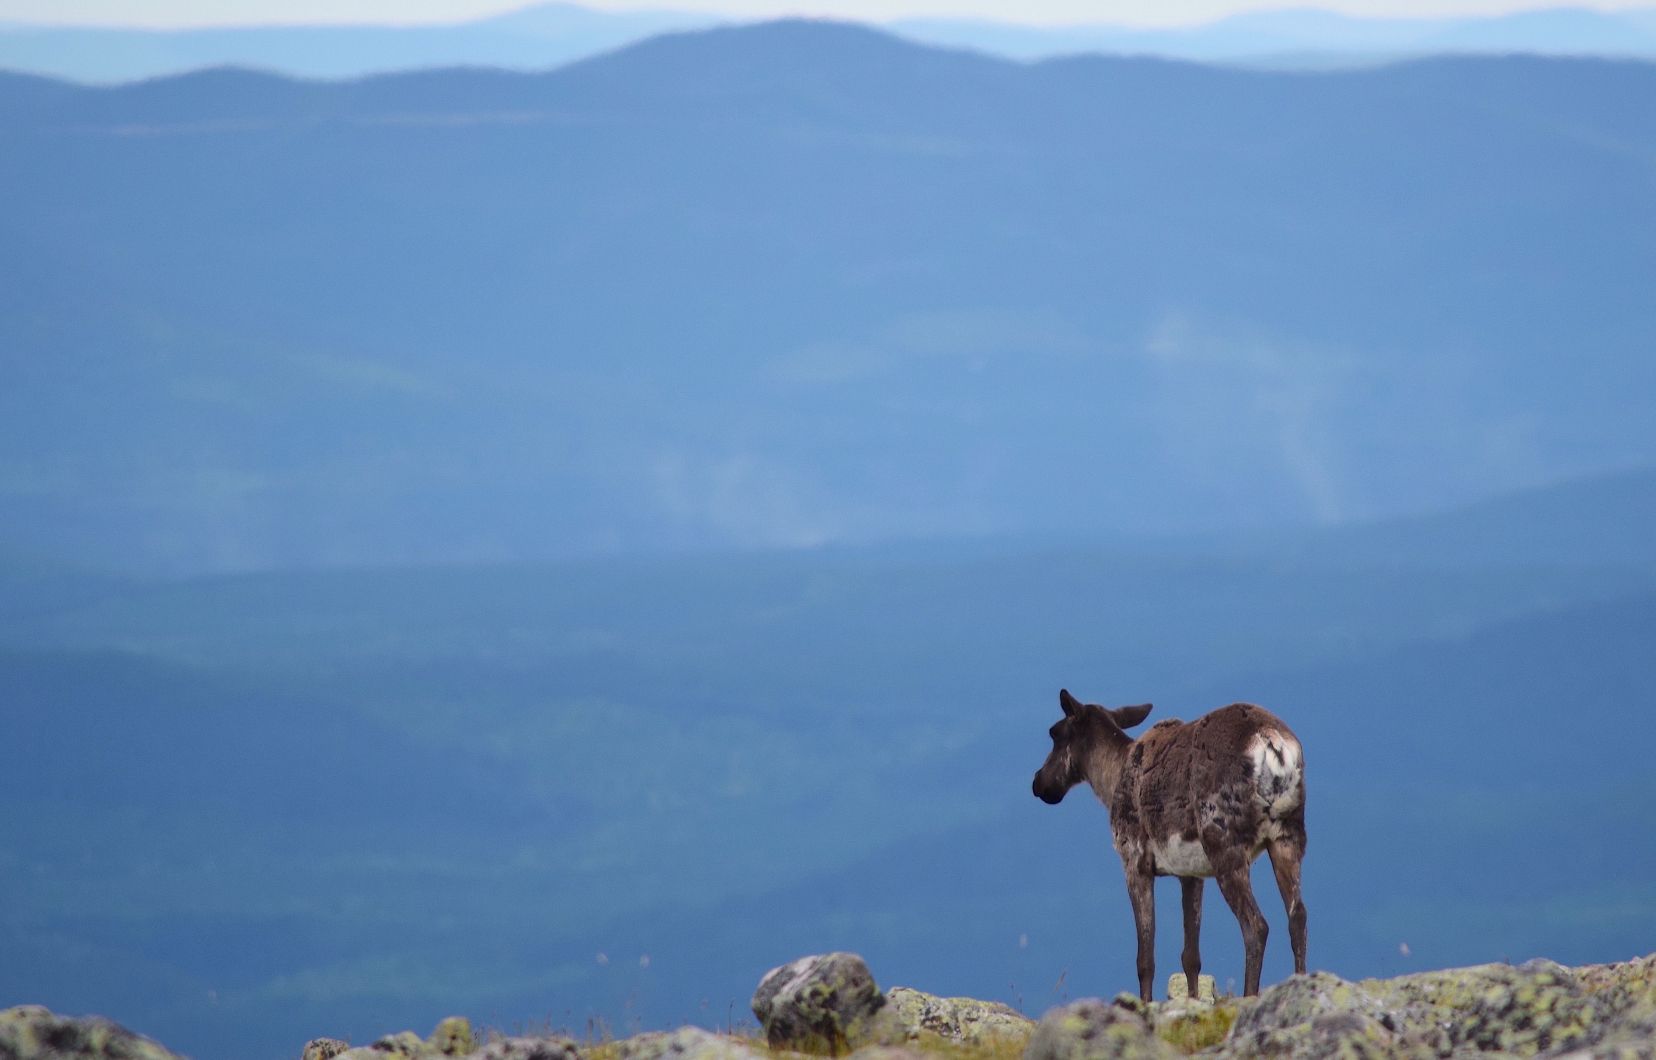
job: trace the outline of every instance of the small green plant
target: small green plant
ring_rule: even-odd
[[[1178,1018],[1159,1022],[1156,1031],[1160,1038],[1186,1054],[1192,1054],[1219,1044],[1228,1034],[1237,1017],[1238,1009],[1234,1002],[1221,1001],[1213,1005]]]

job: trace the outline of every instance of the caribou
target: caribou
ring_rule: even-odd
[[[1072,789],[1085,781],[1108,809],[1115,847],[1122,860],[1137,933],[1137,970],[1141,998],[1151,1002],[1154,973],[1154,878],[1161,875],[1180,878],[1184,926],[1182,965],[1192,999],[1198,996],[1199,938],[1204,881],[1211,876],[1240,924],[1245,952],[1244,995],[1257,995],[1268,926],[1253,895],[1249,868],[1262,852],[1268,852],[1286,912],[1296,974],[1306,972],[1306,909],[1301,896],[1301,864],[1306,849],[1304,764],[1301,744],[1285,723],[1261,707],[1240,702],[1216,710],[1189,724],[1172,719],[1160,721],[1135,740],[1125,732],[1143,722],[1152,709],[1150,704],[1114,708],[1080,702],[1066,690],[1059,691],[1063,717],[1049,729],[1054,747],[1032,781],[1034,795],[1054,806]]]

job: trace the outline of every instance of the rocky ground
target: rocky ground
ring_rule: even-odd
[[[563,1038],[480,1035],[461,1017],[446,1018],[426,1039],[408,1030],[356,1048],[338,1039],[318,1038],[296,1049],[302,1060],[428,1060],[465,1055],[470,1060],[787,1060],[825,1054],[848,1055],[857,1060],[1021,1060],[1171,1060],[1191,1054],[1217,1058],[1451,1058],[1542,1057],[1548,1060],[1656,1060],[1656,955],[1618,964],[1570,968],[1539,960],[1519,966],[1489,965],[1351,983],[1321,971],[1275,984],[1255,999],[1215,998],[1206,976],[1195,1000],[1187,998],[1182,974],[1172,977],[1169,1000],[1148,1005],[1131,996],[1081,1000],[1053,1009],[1036,1022],[996,1002],[939,997],[899,986],[883,992],[860,957],[841,953],[803,958],[766,974],[752,1001],[765,1038],[722,1035],[691,1027],[596,1043]],[[177,1060],[166,1048],[98,1017],[66,1018],[35,1005],[0,1011],[0,1060]]]

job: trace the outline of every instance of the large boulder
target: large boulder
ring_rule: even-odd
[[[302,1052],[301,1060],[332,1060],[348,1051],[350,1047],[348,1043],[340,1039],[324,1037],[310,1040],[305,1046]]]
[[[1501,1052],[1519,1056],[1571,1051],[1593,1045],[1619,1028],[1625,1004],[1621,994],[1588,991],[1569,969],[1551,962],[1535,961],[1519,967],[1497,964],[1416,974],[1387,980],[1367,981],[1360,985],[1386,1009],[1406,1040],[1445,1056],[1458,1051]]]
[[[1323,1015],[1357,1013],[1383,1023],[1389,1019],[1389,1013],[1379,999],[1360,986],[1327,972],[1318,971],[1303,975],[1296,975],[1264,990],[1258,997],[1242,1004],[1232,1034],[1249,1035],[1286,1030],[1308,1024]]]
[[[864,960],[855,954],[839,952],[802,958],[768,972],[762,979],[752,999],[752,1008],[772,1047],[808,1052],[837,1054],[863,1044],[871,1044],[891,1035],[887,1022],[875,1020],[886,1002]]]
[[[7,1060],[77,1060],[81,1058],[108,1058],[112,1060],[180,1060],[177,1056],[157,1043],[134,1033],[103,1017],[62,1017],[41,1006],[26,1005],[0,1011],[0,1058]]]
[[[1399,1037],[1397,1020],[1383,1003],[1361,987],[1324,971],[1295,976],[1262,992],[1257,998],[1243,1003],[1219,1053],[1227,1057],[1281,1056],[1290,1060],[1319,1060],[1336,1057],[1354,1059],[1407,1056],[1421,1049]]]
[[[1319,971],[1304,975],[1296,975],[1268,988],[1252,1001],[1244,1004],[1233,1027],[1232,1036],[1251,1036],[1288,1030],[1305,1025],[1323,1015],[1356,1013],[1383,1023],[1388,1017],[1387,1011],[1378,999],[1358,985],[1326,972]]]
[[[935,1035],[953,1043],[975,1045],[992,1038],[1008,1040],[1025,1040],[1034,1032],[1035,1022],[1004,1004],[959,997],[941,997],[905,987],[895,987],[885,994],[889,1013],[908,1041],[918,1041],[927,1035]]]
[[[1176,1060],[1183,1055],[1156,1035],[1149,1010],[1135,995],[1122,994],[1112,1002],[1095,999],[1085,999],[1049,1011],[1040,1020],[1023,1054],[1023,1060]]]
[[[1629,1019],[1641,1026],[1656,1025],[1656,953],[1645,957],[1618,963],[1584,966],[1573,970],[1574,977],[1587,993],[1603,998],[1625,1019]]]
[[[1646,1033],[1636,1034],[1614,1034],[1605,1040],[1587,1048],[1552,1054],[1557,1060],[1656,1060],[1656,1034]]]

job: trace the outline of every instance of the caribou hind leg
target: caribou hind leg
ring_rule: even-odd
[[[1307,939],[1307,912],[1301,896],[1301,865],[1305,850],[1305,836],[1303,825],[1296,824],[1285,829],[1284,833],[1269,844],[1268,850],[1279,890],[1285,906],[1296,974],[1304,974],[1307,969],[1306,957]]]
[[[1201,966],[1199,939],[1204,883],[1201,877],[1180,877],[1184,927],[1184,947],[1182,953],[1182,968],[1188,984],[1188,997],[1194,1002],[1198,996],[1198,983]]]
[[[1215,871],[1215,877],[1221,893],[1240,924],[1245,954],[1244,997],[1258,994],[1264,952],[1268,933],[1268,924],[1253,895],[1250,879],[1250,864],[1243,847],[1228,846],[1221,834],[1214,842],[1204,842],[1204,848]]]

